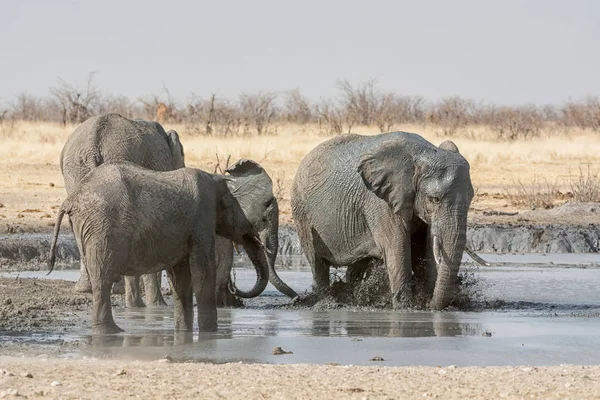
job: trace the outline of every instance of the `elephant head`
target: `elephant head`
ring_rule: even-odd
[[[409,141],[396,139],[383,143],[362,157],[359,164],[358,171],[368,189],[387,202],[393,212],[401,218],[403,223],[409,228],[412,218],[416,216],[428,225],[429,238],[428,242],[429,254],[433,254],[437,269],[437,277],[430,305],[431,309],[444,309],[453,298],[456,288],[456,279],[466,242],[467,214],[474,193],[470,179],[469,164],[460,154],[453,142],[444,142],[438,149],[425,140]]]
[[[242,159],[224,171],[228,174],[226,182],[231,193],[236,200],[252,228],[259,233],[260,241],[265,245],[268,255],[268,272],[263,275],[257,270],[259,275],[255,287],[248,292],[236,288],[236,295],[245,298],[254,297],[261,293],[256,289],[261,286],[261,279],[268,279],[278,290],[292,298],[299,296],[292,289],[281,280],[274,269],[278,248],[278,226],[279,214],[278,203],[273,194],[273,188],[271,179],[264,169],[257,163],[251,160]],[[246,245],[244,245],[247,255],[252,259],[251,252]]]

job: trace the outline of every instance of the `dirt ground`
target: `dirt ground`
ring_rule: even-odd
[[[592,399],[600,397],[600,366],[513,367],[457,368],[452,366],[438,367],[367,367],[324,365],[207,364],[172,364],[166,360],[151,362],[132,362],[90,359],[78,360],[64,360],[52,358],[28,358],[0,357],[0,398],[39,397],[69,399],[80,398],[96,399],[137,397],[142,398],[262,399],[360,399],[441,398],[445,399],[490,398],[524,399],[529,398],[560,399]]]

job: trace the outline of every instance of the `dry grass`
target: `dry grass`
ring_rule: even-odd
[[[494,135],[487,127],[470,127],[458,137],[442,137],[433,127],[403,126],[395,128],[419,133],[436,145],[447,139],[453,140],[470,163],[472,181],[478,193],[474,203],[479,209],[502,207],[530,208],[532,197],[547,197],[538,207],[550,202],[551,192],[573,193],[580,200],[592,199],[599,200],[600,136],[576,130],[561,133],[549,132],[538,139],[501,142],[493,139]],[[56,206],[65,195],[58,165],[60,152],[65,141],[75,127],[71,126],[64,127],[48,123],[31,123],[17,122],[10,131],[0,132],[0,201],[8,206],[0,211],[0,218],[16,218],[11,213],[30,207],[50,212],[51,206]],[[290,222],[289,193],[298,163],[313,148],[330,137],[320,134],[317,126],[278,126],[277,136],[211,137],[194,135],[191,127],[164,123],[165,128],[178,130],[185,148],[187,165],[214,172],[218,153],[222,165],[230,155],[232,163],[243,157],[259,161],[270,174],[281,202],[282,222]],[[357,133],[370,134],[379,133],[376,127],[357,127],[352,130]],[[580,169],[581,165],[588,165],[590,169]],[[517,196],[523,198],[522,202],[516,201]]]

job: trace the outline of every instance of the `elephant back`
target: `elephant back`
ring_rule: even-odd
[[[65,179],[65,184],[68,192],[72,191],[77,184],[94,168],[105,163],[118,163],[128,161],[148,169],[160,171],[165,171],[177,169],[169,142],[169,137],[162,126],[158,122],[141,120],[131,120],[118,114],[106,114],[90,118],[78,127],[68,139],[61,154],[61,170]]]

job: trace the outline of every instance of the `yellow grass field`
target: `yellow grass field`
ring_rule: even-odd
[[[395,129],[418,133],[436,145],[447,139],[453,140],[471,165],[471,176],[477,195],[472,206],[471,219],[476,221],[484,210],[525,210],[531,207],[527,204],[515,205],[513,197],[524,192],[549,191],[563,193],[553,197],[557,204],[569,198],[570,181],[579,180],[580,170],[597,182],[600,169],[600,135],[575,130],[561,134],[547,134],[534,140],[520,140],[512,142],[502,142],[492,139],[493,135],[483,127],[474,127],[456,137],[440,137],[431,127],[411,126],[399,126]],[[8,232],[20,229],[37,231],[50,229],[58,207],[66,195],[59,167],[59,157],[63,144],[75,127],[44,123],[17,122],[10,130],[0,130],[0,223]],[[164,123],[165,128],[178,130],[184,147],[187,165],[213,172],[217,163],[217,153],[223,167],[229,155],[231,164],[242,157],[259,161],[272,177],[276,193],[281,199],[282,223],[292,223],[289,204],[290,188],[300,160],[313,148],[331,137],[319,134],[317,127],[297,126],[279,126],[275,136],[212,137],[195,135],[189,126]],[[364,134],[377,134],[379,129],[373,127],[356,127],[352,132]]]

